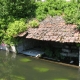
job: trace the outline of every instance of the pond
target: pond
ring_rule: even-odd
[[[12,53],[8,53],[4,51],[0,50],[0,80],[80,80],[80,69],[78,67],[74,67],[68,66],[63,65],[52,62],[46,61],[47,60],[38,59],[31,57],[18,54],[17,56],[13,56],[15,55]]]

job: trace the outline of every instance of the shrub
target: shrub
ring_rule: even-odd
[[[47,9],[48,5],[48,2],[37,2],[36,4],[37,8],[35,12],[36,16],[36,17],[39,21],[43,20],[46,16],[48,12],[48,7]]]
[[[76,22],[77,18],[77,12],[78,8],[77,10],[77,4],[71,3],[70,3],[65,7],[64,12],[65,15],[64,18],[66,21],[66,23],[70,23],[71,24]],[[75,15],[75,16],[74,17],[74,15]]]
[[[33,28],[35,28],[39,26],[39,22],[36,20],[31,20],[33,21],[29,21],[29,26]]]
[[[13,21],[15,22],[10,22],[8,25],[8,27],[6,31],[6,35],[5,33],[3,40],[4,38],[5,43],[10,44],[16,42],[14,38],[14,36],[15,36],[21,32],[25,31],[27,28],[24,20],[22,19],[18,20]]]
[[[24,21],[25,20],[19,19],[21,20],[17,20],[13,22],[9,23],[8,28],[6,32],[7,34],[12,36],[24,31],[27,29],[26,25]]]

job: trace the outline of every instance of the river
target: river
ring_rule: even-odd
[[[0,50],[0,80],[80,80],[80,68],[78,67],[76,67],[68,66],[56,63],[47,61],[46,60],[38,59],[31,57],[18,54],[17,55],[16,57],[15,54],[11,53],[8,53],[4,51]]]

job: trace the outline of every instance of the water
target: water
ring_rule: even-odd
[[[11,53],[9,53],[9,54],[4,51],[0,51],[0,80],[80,80],[80,69],[75,67],[65,66],[60,64],[56,64],[56,63],[43,60],[33,58],[21,55],[18,55],[14,57],[15,56]]]

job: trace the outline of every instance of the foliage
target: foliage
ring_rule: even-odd
[[[15,41],[16,42],[14,38],[12,37],[19,33],[25,30],[26,30],[25,21],[21,20],[22,18],[26,19],[28,17],[29,18],[35,16],[35,11],[36,5],[34,4],[34,0],[13,0],[15,1],[11,0],[0,0],[0,12],[1,10],[0,15],[0,42],[4,41],[9,44],[10,44],[10,43]]]
[[[23,19],[21,18],[27,19],[27,18],[29,19],[36,18],[40,21],[47,17],[49,15],[54,16],[59,15],[63,16],[67,24],[68,23],[72,24],[76,24],[79,26],[76,28],[80,29],[80,2],[79,4],[80,0],[76,1],[74,0],[70,0],[72,1],[68,2],[65,0],[47,0],[44,2],[39,1],[35,3],[35,0],[13,0],[15,1],[11,0],[0,0],[0,12],[1,10],[0,15],[0,42],[4,40],[5,41],[7,42],[7,40],[10,44],[11,41],[15,41],[13,37],[14,36],[19,33],[25,30],[26,30],[25,23],[25,21],[20,19]],[[37,27],[39,24],[39,22],[35,20],[33,20],[29,22],[29,25],[33,27]]]
[[[46,17],[47,13],[47,2],[43,3],[45,2],[36,2],[37,9],[36,10],[36,18],[41,21],[42,20]]]
[[[34,3],[34,0],[7,0],[9,1],[5,0],[0,0],[0,11],[1,9],[0,17],[9,16],[13,16],[19,18],[23,18],[32,16],[36,15],[34,13],[36,7]]]
[[[35,28],[39,26],[39,21],[35,20],[33,20],[29,21],[30,28],[31,27]]]
[[[78,16],[77,9],[78,11],[77,7],[77,3],[73,4],[75,3],[68,3],[64,10],[65,17],[64,15],[64,17],[66,21],[66,23],[75,23],[77,19]],[[74,17],[74,15],[75,15],[75,16]]]
[[[46,48],[45,51],[45,55],[48,57],[52,57],[53,56],[53,52],[48,48]]]
[[[7,2],[7,0],[0,0],[0,18],[1,18],[8,15],[9,14],[8,10],[8,6],[9,6]]]
[[[34,8],[35,10],[34,0],[14,0],[16,1],[11,1],[11,3],[9,4],[11,4],[8,9],[9,9],[9,11],[11,14],[12,15],[19,18],[19,17],[22,18],[20,17],[24,18],[28,16],[28,17],[33,16],[34,16],[34,10],[35,12]]]
[[[19,19],[21,20],[15,20],[15,21],[8,24],[8,28],[6,32],[7,35],[10,36],[14,36],[21,32],[25,31],[26,29],[26,25],[23,19]]]
[[[61,15],[64,8],[64,1],[62,0],[48,0],[45,2],[37,2],[36,5],[37,6],[36,13],[36,18],[40,20],[42,20],[48,15],[54,16],[57,15]]]
[[[5,42],[9,44],[12,44],[10,43],[15,41],[14,37],[19,33],[25,31],[27,28],[24,20],[22,19],[19,20],[15,20],[14,22],[10,22],[8,25],[8,29],[6,29],[6,33],[4,37]]]

